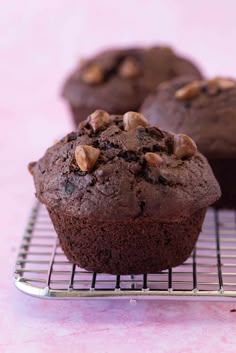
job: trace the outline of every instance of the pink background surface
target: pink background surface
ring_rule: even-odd
[[[148,44],[159,41],[178,47],[179,51],[195,58],[208,75],[221,74],[235,75],[236,52],[235,48],[236,26],[235,16],[236,4],[234,0],[218,2],[214,0],[202,1],[173,0],[153,1],[113,1],[30,0],[2,2],[0,14],[0,94],[0,153],[1,167],[0,180],[1,202],[0,293],[0,352],[6,353],[71,352],[95,353],[116,352],[174,352],[178,353],[193,352],[235,352],[236,338],[236,313],[231,313],[230,309],[236,308],[236,302],[219,303],[139,301],[135,307],[130,305],[128,301],[85,301],[63,302],[43,301],[25,296],[13,287],[12,275],[17,251],[33,198],[33,186],[31,178],[26,169],[27,163],[41,156],[47,146],[55,139],[71,129],[71,124],[67,110],[59,95],[59,88],[65,75],[74,65],[78,57],[110,45],[135,43]]]

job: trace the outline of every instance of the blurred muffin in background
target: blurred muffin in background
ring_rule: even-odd
[[[145,97],[149,94],[162,82],[185,74],[190,75],[197,79],[202,77],[200,70],[190,61],[177,55],[171,48],[167,47],[155,46],[157,47],[142,48],[112,49],[104,51],[82,62],[67,79],[64,84],[62,91],[62,95],[68,103],[76,126],[87,116],[97,109],[102,109],[113,114],[122,114],[129,110],[138,111]]]
[[[181,77],[164,83],[157,88],[156,93],[151,95],[146,99],[141,108],[142,113],[149,119],[151,123],[159,125],[161,128],[174,131],[176,133],[185,133],[195,140],[200,151],[208,158],[214,173],[220,184],[222,191],[222,197],[214,206],[221,208],[236,208],[236,190],[235,186],[236,174],[236,81],[233,79],[218,77],[207,80],[194,81],[189,77]]]

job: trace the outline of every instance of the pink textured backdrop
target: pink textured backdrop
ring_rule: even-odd
[[[59,97],[59,89],[64,76],[74,65],[79,55],[84,55],[106,46],[118,44],[126,45],[130,43],[149,44],[159,41],[178,47],[179,52],[193,56],[208,75],[219,74],[235,75],[236,52],[235,48],[236,26],[235,16],[236,4],[234,0],[229,0],[218,2],[214,0],[196,1],[182,0],[148,1],[134,0],[117,2],[106,0],[99,1],[51,0],[1,1],[0,22],[0,121],[1,126],[0,149],[1,172],[0,177],[1,206],[0,287],[0,352],[6,353],[73,352],[93,353],[118,352],[197,352],[203,353],[214,352],[235,352],[236,336],[236,313],[230,313],[230,309],[236,308],[236,302],[228,303],[140,302],[134,308],[126,301],[61,302],[43,301],[27,297],[15,290],[12,284],[12,274],[17,250],[33,198],[33,188],[32,181],[26,170],[26,163],[40,157],[45,149],[53,140],[71,129],[70,120],[65,106]]]

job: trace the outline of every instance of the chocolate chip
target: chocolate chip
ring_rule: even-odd
[[[208,95],[211,96],[217,95],[220,91],[219,82],[218,84],[218,79],[212,79],[207,81],[207,85],[208,89],[207,90]]]
[[[104,74],[100,66],[96,64],[91,64],[83,69],[82,68],[81,74],[81,78],[83,82],[90,84],[97,84],[102,82],[104,78]]]
[[[126,78],[131,78],[139,76],[141,73],[141,68],[139,63],[135,58],[131,57],[128,57],[124,59],[120,65],[119,70],[118,72],[121,77]]]
[[[185,108],[189,109],[190,108],[192,104],[190,100],[186,101],[184,103]]]
[[[215,77],[215,78],[207,80],[208,81],[203,81],[201,85],[201,90],[202,92],[207,94],[210,96],[214,96],[222,92],[223,91],[236,87],[236,82],[230,79],[226,79],[219,77]]]
[[[110,121],[110,116],[106,111],[102,110],[95,110],[88,118],[88,122],[89,124],[92,128],[94,132],[96,132],[101,129],[104,128],[109,125]]]
[[[163,163],[163,159],[159,154],[150,152],[147,152],[144,157],[148,165],[152,167],[158,167]]]
[[[180,100],[190,100],[200,95],[201,89],[200,81],[194,81],[190,83],[179,89],[175,92],[175,97]]]
[[[216,77],[207,81],[209,89],[210,88],[215,89],[215,91],[216,91],[218,87],[218,90],[222,91],[230,89],[236,87],[236,82],[230,79],[226,79],[221,77]]]
[[[164,135],[162,131],[156,126],[149,126],[151,127],[147,127],[146,130],[150,136],[155,137],[159,139],[164,137]]]
[[[176,157],[180,159],[190,157],[196,154],[197,150],[197,147],[195,143],[189,136],[182,134],[177,134],[175,135],[174,136],[174,151],[173,151]]]
[[[73,193],[75,189],[75,185],[71,182],[68,180],[66,180],[64,184],[65,190],[65,191],[67,194],[71,194]]]
[[[199,81],[194,81],[177,90],[175,93],[175,97],[178,99],[183,100],[190,100],[200,95],[200,93],[208,94],[210,96],[214,96],[225,90],[235,87],[236,87],[236,81],[219,77],[215,77],[215,78],[207,80]],[[189,107],[186,102],[184,107],[188,108]]]
[[[86,174],[84,178],[85,181],[87,186],[93,186],[95,184],[96,180],[96,179],[93,175],[89,174]]]
[[[152,151],[155,152],[160,152],[162,149],[160,145],[159,144],[155,144],[154,146],[153,144]]]
[[[148,122],[146,118],[140,113],[130,111],[124,114],[123,117],[124,130],[129,131],[135,129],[139,126],[145,127],[148,126]]]

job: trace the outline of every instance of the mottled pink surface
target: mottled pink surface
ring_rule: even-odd
[[[0,102],[1,126],[0,149],[1,171],[0,175],[1,205],[0,290],[0,353],[79,352],[87,353],[126,352],[170,352],[181,353],[236,352],[236,313],[231,313],[230,309],[236,308],[236,301],[225,303],[139,301],[136,306],[131,306],[128,301],[43,301],[25,296],[14,288],[12,276],[17,250],[33,198],[33,187],[31,178],[26,169],[27,162],[38,158],[53,140],[71,129],[68,113],[59,96],[59,88],[65,74],[71,69],[79,55],[84,55],[102,47],[117,44],[165,42],[178,47],[179,51],[195,57],[207,74],[235,74],[236,52],[235,48],[236,26],[235,16],[236,4],[234,0],[220,1],[155,0],[145,1],[138,0],[124,1],[27,0],[2,2],[0,14],[0,71],[1,89]]]

